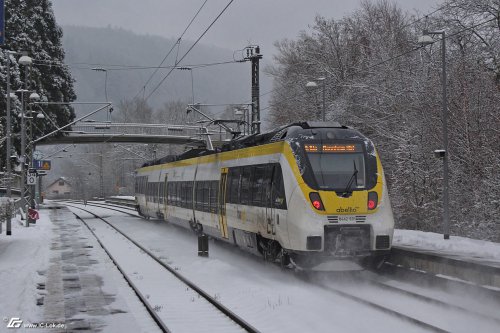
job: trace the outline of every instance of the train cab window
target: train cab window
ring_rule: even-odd
[[[250,166],[245,166],[242,171],[240,185],[240,204],[246,205],[250,205],[252,196],[251,195],[251,181],[252,167]]]

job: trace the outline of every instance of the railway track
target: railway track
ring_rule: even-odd
[[[89,210],[73,204],[66,202],[65,205],[75,208],[94,217],[90,219],[73,212],[88,228],[125,278],[160,328],[163,332],[180,331],[203,331],[232,332],[236,331],[249,332],[258,332],[258,330],[223,305],[216,299],[180,274],[176,268],[169,265],[132,239],[108,221]],[[162,315],[163,305],[153,304],[160,299],[168,299],[171,303],[166,313]],[[145,269],[139,274],[139,267],[134,268],[132,262]],[[182,304],[189,304],[189,309],[182,310]],[[162,289],[169,289],[162,296]],[[118,233],[122,237],[115,237]],[[214,328],[210,329],[211,324]]]
[[[388,315],[408,322],[414,325],[423,329],[427,332],[447,333],[448,331],[426,322],[420,320],[396,310],[378,303],[345,291],[343,287],[336,287],[326,283],[320,282],[314,280],[313,283],[327,290],[344,298],[349,299],[361,304],[368,306]],[[308,276],[304,279],[308,280]]]
[[[470,318],[484,322],[490,322],[492,327],[500,327],[500,318],[496,313],[497,305],[490,308],[486,306],[469,307],[458,300],[459,296],[446,301],[438,297],[428,296],[429,291],[421,293],[401,286],[391,285],[390,281],[381,280],[382,276],[369,272],[353,272],[335,276],[335,281],[325,282],[324,276],[313,274],[307,274],[302,278],[331,292],[343,297],[374,308],[382,312],[406,321],[423,329],[427,332],[454,332],[454,328],[449,328],[448,323],[443,320],[446,316]],[[425,304],[426,312],[432,314],[433,320],[418,314],[418,308],[424,308]],[[401,302],[385,300],[394,300],[400,298]]]
[[[365,286],[369,285],[371,290],[377,290],[382,296],[382,298],[391,298],[397,294],[400,299],[406,298],[411,305],[412,303],[424,304],[421,308],[432,309],[437,308],[436,312],[444,311],[445,314],[451,314],[451,317],[469,317],[475,320],[485,321],[495,323],[491,326],[498,328],[500,324],[500,319],[494,315],[494,306],[489,313],[481,313],[482,310],[462,305],[459,301],[442,300],[439,296],[432,295],[432,291],[429,287],[426,293],[422,294],[418,292],[406,289],[404,287],[391,285],[390,283],[395,276],[389,275],[388,276],[372,274],[371,272],[363,272],[370,274],[368,279],[367,276],[349,276],[351,285],[358,286]],[[344,298],[349,299],[374,309],[378,312],[404,321],[427,332],[455,332],[453,327],[448,326],[446,322],[429,319],[425,316],[413,314],[411,309],[406,309],[407,305],[396,307],[385,304],[377,299],[371,298],[362,292],[360,293],[353,292],[341,285],[326,283],[318,283],[315,281],[314,283],[329,291],[338,295]],[[96,207],[111,209],[115,210],[114,207],[105,207],[107,204],[97,204]],[[431,317],[435,314],[430,309]],[[407,279],[403,279],[404,283],[408,283]]]
[[[103,202],[87,201],[86,206],[103,208],[119,212],[135,217],[141,217],[135,210],[126,206],[114,204],[104,203]],[[68,203],[81,204],[83,205],[85,203],[81,200],[67,200],[65,201],[59,201],[59,202],[64,204]]]
[[[483,295],[487,297],[493,298],[500,302],[500,288],[491,288],[491,287],[468,281],[463,280],[449,276],[443,276],[438,274],[408,267],[405,267],[388,262],[387,261],[377,273],[380,275],[391,278],[397,278],[400,280],[409,281],[418,281],[422,284],[440,286],[440,288],[445,290],[447,289],[466,290],[473,294]]]
[[[464,305],[459,305],[458,300],[450,301],[446,301],[437,297],[426,295],[404,287],[391,284],[391,281],[382,281],[380,276],[370,275],[364,277],[359,276],[354,279],[360,283],[369,283],[374,286],[383,289],[412,297],[428,303],[437,305],[444,308],[461,312],[465,314],[471,314],[480,317],[485,320],[493,321],[500,325],[500,318],[496,310],[489,311],[485,308],[479,309]],[[400,281],[396,281],[397,284],[404,283]],[[494,296],[490,299],[494,300]],[[476,291],[477,289],[472,290]]]

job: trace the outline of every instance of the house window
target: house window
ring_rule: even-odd
[[[58,186],[64,186],[64,181],[62,180],[60,180],[58,184],[60,185]]]

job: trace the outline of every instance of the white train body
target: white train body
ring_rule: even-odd
[[[394,223],[390,203],[380,160],[371,142],[355,130],[339,126],[328,126],[324,124],[303,123],[291,125],[273,133],[232,143],[239,146],[220,152],[193,151],[172,161],[145,166],[136,171],[136,191],[137,209],[143,216],[159,218],[234,244],[248,251],[263,255],[267,259],[310,269],[316,268],[328,262],[348,259],[358,261],[387,254],[392,244]]]

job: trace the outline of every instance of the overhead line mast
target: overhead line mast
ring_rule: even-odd
[[[251,122],[252,134],[259,134],[261,129],[260,127],[261,123],[260,118],[260,96],[259,73],[259,61],[264,57],[260,53],[260,47],[256,45],[252,46],[248,46],[246,49],[246,55],[245,60],[251,60],[251,71],[252,79],[251,77],[252,85],[251,89],[252,101],[252,105]]]

